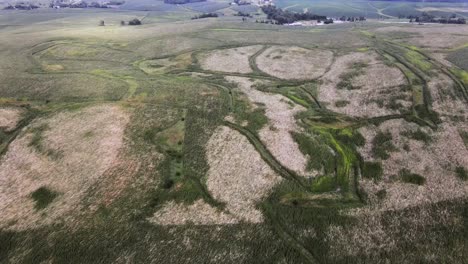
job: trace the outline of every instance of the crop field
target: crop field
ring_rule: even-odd
[[[201,66],[204,70],[219,71],[225,72],[242,73],[248,73],[252,72],[249,62],[249,58],[262,49],[262,46],[256,44],[255,46],[236,48],[215,51],[207,54],[202,55],[202,58],[199,58]]]
[[[257,67],[262,71],[272,76],[284,79],[315,79],[323,75],[329,65],[330,65],[333,58],[333,54],[331,51],[315,50],[309,50],[298,47],[278,47],[274,46],[267,49],[257,57]]]
[[[378,55],[372,52],[354,52],[338,57],[335,61],[330,70],[322,79],[323,85],[319,92],[318,96],[324,103],[328,104],[328,108],[337,112],[357,117],[372,117],[396,114],[409,110],[411,106],[411,92],[407,87],[407,81],[403,73],[396,67],[387,66]]]
[[[244,21],[226,10],[257,10],[251,7],[230,7],[224,0],[173,6],[159,1],[127,2],[118,10],[56,10],[0,11],[0,263],[380,263],[465,263],[468,253],[468,74],[465,63],[468,31],[465,25],[424,25],[372,22],[346,23],[311,28],[255,23],[255,17]],[[316,12],[328,9],[335,14],[360,14],[366,10],[376,16],[397,16],[409,7],[434,12],[450,12],[457,4],[364,2],[363,1],[318,1]],[[278,1],[278,5],[292,10],[309,8],[304,1]],[[226,16],[190,20],[196,14],[225,10]],[[140,27],[119,24],[134,18],[142,19]]]
[[[439,16],[449,16],[454,13],[460,16],[468,16],[468,10],[465,3],[430,2],[402,1],[382,1],[342,0],[334,0],[330,1],[320,0],[311,2],[306,0],[280,0],[275,2],[278,7],[293,11],[301,12],[306,9],[315,13],[324,15],[337,17],[346,16],[365,16],[371,18],[383,18],[387,19],[396,18],[403,16],[416,15],[425,12]]]

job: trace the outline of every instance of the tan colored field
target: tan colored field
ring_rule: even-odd
[[[251,73],[252,71],[249,62],[249,57],[253,55],[264,46],[258,45],[254,45],[252,46],[248,46],[228,49],[216,50],[203,54],[199,58],[200,64],[203,69],[213,71],[235,73]]]
[[[0,227],[20,230],[54,223],[59,219],[63,219],[68,222],[73,222],[73,216],[86,210],[81,203],[84,198],[89,199],[89,188],[94,187],[106,175],[106,171],[119,164],[119,153],[123,145],[123,136],[125,127],[129,120],[129,114],[117,106],[107,105],[89,107],[78,110],[61,112],[50,117],[37,120],[29,126],[25,130],[18,138],[11,143],[8,151],[0,162],[0,221]],[[57,195],[46,208],[40,209],[35,208],[36,204],[31,195],[41,187],[46,188]]]
[[[283,79],[315,79],[323,75],[332,62],[333,58],[333,53],[328,50],[323,50],[317,49],[311,50],[298,47],[290,47],[274,46],[267,49],[256,58],[257,65],[260,70],[270,75]]]
[[[468,196],[468,182],[464,182],[456,176],[455,169],[458,165],[468,169],[468,152],[458,132],[458,128],[447,123],[442,124],[437,130],[433,131],[427,128],[420,128],[433,139],[428,143],[412,139],[401,134],[406,131],[416,131],[419,127],[413,123],[409,123],[403,120],[390,120],[381,124],[378,128],[374,126],[360,129],[367,142],[360,152],[365,160],[374,160],[372,153],[372,140],[379,131],[387,131],[392,134],[393,144],[397,147],[397,151],[391,152],[389,159],[383,161],[383,181],[376,183],[369,180],[362,180],[361,185],[369,195],[371,203],[377,210],[401,209],[412,206]],[[424,177],[427,181],[422,186],[401,182],[396,179],[399,171],[404,168],[409,169],[412,173],[416,173]],[[375,193],[382,189],[386,190],[386,198],[380,202]],[[405,144],[409,150],[404,149]]]
[[[2,129],[8,132],[16,128],[18,122],[20,121],[23,110],[22,110],[18,108],[8,107],[4,107],[6,108],[0,108],[0,129]]]
[[[373,30],[378,33],[385,33],[389,34],[403,32],[412,33],[415,35],[404,39],[404,41],[417,46],[420,47],[432,49],[442,49],[455,48],[464,45],[468,42],[468,27],[461,25],[421,25],[413,24],[415,25],[395,26],[382,27]]]
[[[226,79],[237,84],[239,89],[254,103],[259,103],[265,105],[266,113],[265,113],[270,123],[259,131],[259,136],[261,140],[272,154],[276,157],[281,164],[302,175],[307,175],[306,168],[307,158],[299,149],[298,145],[291,136],[291,132],[296,131],[300,129],[296,122],[294,117],[298,112],[305,111],[304,107],[293,103],[287,98],[281,95],[262,92],[252,87],[255,83],[246,78],[240,77],[234,77],[228,76]]]
[[[439,72],[439,74],[435,75],[428,83],[428,87],[431,95],[432,103],[432,108],[440,114],[442,119],[447,122],[450,122],[450,117],[468,117],[468,114],[466,106],[466,102],[459,98],[455,93],[456,88],[454,83],[452,79],[448,76]]]
[[[338,57],[330,69],[321,79],[323,84],[319,87],[318,99],[323,102],[328,103],[327,108],[337,112],[357,117],[371,117],[387,115],[398,113],[400,109],[408,109],[411,105],[411,91],[402,91],[401,87],[407,83],[404,74],[397,68],[388,66],[382,63],[376,53],[372,52],[355,52]],[[343,81],[342,76],[356,70],[354,63],[363,63],[367,65],[363,70],[361,67],[362,73],[351,78],[350,83],[356,89],[339,88],[339,83]],[[397,103],[404,107],[398,107],[394,109],[390,109],[389,104]],[[346,102],[346,105],[339,105],[338,102]]]
[[[152,223],[159,225],[183,225],[187,224],[202,225],[209,225],[232,224],[237,223],[238,220],[229,214],[212,207],[202,200],[196,200],[193,204],[189,205],[172,201],[168,202],[151,217],[148,220]]]
[[[226,209],[239,220],[254,223],[263,222],[263,216],[260,210],[256,209],[256,204],[266,197],[271,189],[282,180],[264,161],[260,155],[245,137],[238,132],[227,127],[223,126],[217,129],[210,139],[206,147],[207,153],[207,158],[210,168],[208,172],[206,186],[214,198],[222,202],[226,203]]]
[[[463,219],[448,208],[437,205],[437,214],[431,213],[431,205],[421,207],[420,211],[414,211],[410,214],[403,217],[390,217],[391,225],[386,227],[382,224],[389,221],[389,216],[387,212],[371,212],[364,209],[356,209],[346,214],[357,219],[357,224],[350,226],[331,226],[327,233],[327,241],[331,242],[331,251],[333,255],[342,257],[343,255],[352,256],[364,255],[371,256],[384,253],[388,254],[392,254],[397,248],[398,243],[403,240],[407,243],[414,243],[418,246],[421,237],[430,240],[434,239],[434,232],[430,233],[420,233],[428,226],[451,226],[456,229],[463,228]],[[435,247],[431,249],[431,253],[426,256],[425,261],[430,262],[434,256],[443,256],[447,255],[443,247]],[[461,263],[454,259],[450,259],[454,256],[447,256],[448,262],[453,263]],[[406,230],[402,234],[401,230]]]
[[[364,148],[360,150],[364,160],[375,160],[371,150],[372,140],[378,131],[389,131],[392,136],[392,143],[397,147],[396,151],[390,153],[389,159],[382,161],[384,174],[382,180],[377,182],[365,179],[360,179],[360,185],[368,196],[369,205],[348,211],[345,214],[357,219],[357,224],[344,228],[340,226],[331,226],[327,235],[327,240],[332,242],[332,251],[340,255],[357,256],[361,254],[371,256],[375,254],[384,252],[389,254],[396,250],[401,240],[407,243],[418,243],[422,237],[426,240],[433,240],[434,233],[420,233],[428,226],[450,226],[456,230],[462,228],[463,220],[457,212],[436,203],[441,201],[454,200],[468,196],[468,183],[459,179],[455,174],[455,167],[460,166],[467,168],[468,164],[468,151],[457,131],[457,127],[452,124],[444,123],[435,132],[428,128],[421,128],[417,125],[403,120],[389,120],[377,127],[373,126],[360,129],[367,142]],[[412,172],[423,176],[427,181],[422,185],[418,185],[401,182],[397,176],[401,168],[407,168]],[[431,141],[426,143],[409,138],[401,132],[415,131],[419,128],[431,137]],[[420,208],[408,210],[404,217],[389,217],[389,212],[398,212],[403,209],[416,208]],[[447,255],[443,247],[431,249],[433,256]],[[432,256],[428,255],[426,260],[430,261]],[[455,258],[448,261],[458,263]],[[401,229],[406,230],[402,235]],[[434,214],[434,205],[437,209]]]

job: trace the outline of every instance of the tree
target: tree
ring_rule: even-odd
[[[191,18],[192,20],[197,19],[207,18],[212,17],[218,17],[218,14],[214,13],[204,13],[200,15],[197,15]]]
[[[262,6],[262,10],[266,15],[267,13],[267,18],[270,20],[274,20],[279,24],[289,24],[299,20],[327,20],[326,16],[322,16],[313,14],[309,12],[299,13],[292,12],[278,8],[274,7],[276,6]]]
[[[122,20],[120,23],[121,26],[124,26],[126,24],[125,21]]]
[[[139,19],[135,18],[135,19],[129,21],[128,24],[129,25],[141,25],[142,23]]]
[[[104,20],[101,20],[99,24],[99,26],[105,26],[105,24]]]

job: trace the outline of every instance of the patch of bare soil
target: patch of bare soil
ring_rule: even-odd
[[[399,110],[406,109],[411,106],[411,92],[404,90],[404,86],[407,82],[402,72],[397,68],[388,66],[379,60],[378,55],[373,52],[354,52],[337,58],[330,70],[321,78],[322,84],[319,89],[318,99],[327,104],[327,108],[337,112],[356,117],[370,117],[381,116],[399,113]],[[345,78],[348,78],[349,87],[340,87]],[[360,72],[357,74],[345,77],[353,72]],[[342,104],[339,102],[347,102]]]
[[[26,128],[18,138],[12,142],[7,153],[3,157],[0,162],[0,223],[0,227],[21,230],[54,223],[59,219],[68,222],[73,222],[74,216],[85,209],[81,202],[86,198],[88,193],[112,167],[120,163],[119,154],[123,146],[124,130],[129,120],[129,114],[116,105],[100,105],[72,111],[67,111],[56,114],[48,118],[39,119]],[[38,202],[44,197],[34,198],[33,193],[42,188],[55,195],[42,206],[38,208]]]
[[[359,130],[365,138],[367,143],[360,151],[365,160],[376,160],[372,153],[372,141],[378,131],[390,132],[392,136],[392,142],[397,150],[389,153],[391,157],[382,161],[383,173],[383,180],[376,182],[369,180],[362,180],[361,185],[369,196],[369,201],[374,210],[380,211],[398,209],[403,209],[407,207],[468,196],[468,183],[458,178],[455,171],[458,166],[468,168],[468,151],[464,144],[456,126],[448,123],[441,124],[435,132],[427,128],[420,128],[416,125],[402,120],[390,120],[383,123],[378,127],[372,126]],[[425,183],[420,185],[405,183],[398,179],[399,171],[405,168],[425,178]],[[419,129],[430,137],[430,141],[426,142],[409,137],[406,132],[414,132]],[[386,194],[384,199],[378,198],[378,192],[384,190]]]
[[[150,218],[148,220],[152,223],[159,225],[183,225],[187,224],[204,225],[236,224],[239,221],[231,215],[211,206],[202,200],[200,199],[189,205],[182,203],[176,203],[174,200],[167,203]]]
[[[6,108],[0,108],[0,129],[7,131],[7,132],[15,129],[17,125],[21,118],[21,115],[24,111],[18,108],[8,107],[4,107]]]
[[[214,198],[222,202],[226,203],[226,210],[240,221],[255,223],[263,222],[263,217],[261,211],[256,208],[256,204],[262,200],[269,192],[273,187],[281,181],[281,177],[276,174],[264,161],[260,155],[245,137],[238,132],[227,127],[223,126],[217,129],[210,139],[206,147],[208,163],[210,167],[207,178],[206,184],[208,189]]]
[[[333,58],[333,52],[326,50],[321,50],[317,49],[311,50],[298,47],[290,47],[274,46],[267,49],[256,58],[257,65],[260,70],[270,75],[283,79],[314,79],[323,75],[332,62]]]
[[[249,57],[253,55],[263,47],[260,45],[252,45],[254,46],[249,46],[227,49],[219,50],[215,50],[201,55],[199,60],[201,67],[205,70],[216,71],[220,72],[243,73],[251,73],[252,71],[249,62]]]
[[[307,158],[299,149],[299,147],[292,137],[291,132],[301,130],[296,123],[294,116],[299,112],[307,110],[303,107],[295,104],[283,95],[266,93],[251,87],[257,83],[250,81],[248,78],[228,76],[226,79],[237,84],[239,89],[253,102],[263,104],[266,109],[265,114],[269,121],[268,125],[262,128],[259,132],[259,136],[261,140],[269,150],[281,164],[302,175],[307,175],[306,168]]]

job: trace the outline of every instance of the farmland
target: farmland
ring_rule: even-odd
[[[329,1],[321,0],[312,2],[304,0],[279,0],[275,2],[278,7],[287,9],[287,10],[300,12],[307,9],[316,13],[325,15],[338,17],[343,16],[363,16],[374,18],[394,19],[400,16],[405,16],[418,14],[422,12],[428,12],[437,16],[449,16],[454,13],[466,17],[468,14],[468,10],[465,3],[461,3],[420,1],[359,1],[335,0]]]
[[[204,4],[172,5],[142,1],[125,3],[123,10],[64,10],[0,11],[0,263],[427,263],[465,263],[468,252],[468,124],[468,75],[465,63],[468,30],[466,25],[415,25],[372,21],[329,25],[318,28],[284,26],[255,22],[255,17],[245,22],[235,16],[190,20],[196,14],[234,8],[221,1]],[[398,15],[391,3],[372,1],[375,14]],[[336,7],[358,11],[363,3],[351,1]],[[134,18],[142,19],[142,26],[120,25]],[[300,1],[289,1],[289,9],[306,8]],[[414,8],[424,8],[423,4],[404,3]],[[439,3],[425,3],[437,7]]]

